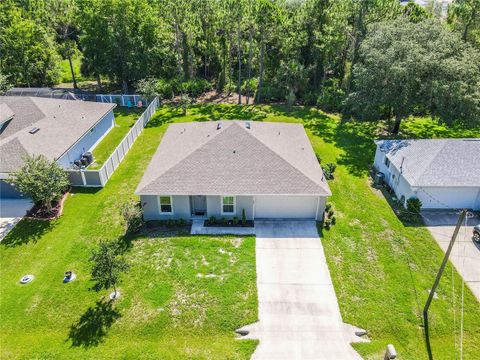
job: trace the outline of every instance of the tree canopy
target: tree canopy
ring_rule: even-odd
[[[418,113],[428,112],[444,121],[451,122],[457,121],[472,124],[477,121],[480,110],[480,53],[462,41],[458,35],[450,32],[436,20],[426,20],[415,23],[403,18],[394,21],[378,23],[374,25],[360,47],[360,59],[354,69],[354,90],[347,100],[347,107],[352,114],[365,119],[378,119],[392,114],[396,119],[393,132],[397,134],[402,118]]]

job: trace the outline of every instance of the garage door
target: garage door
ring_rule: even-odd
[[[477,207],[476,202],[479,190],[479,188],[429,188],[425,187],[418,190],[416,195],[421,199],[424,209],[433,208],[431,209],[440,208],[451,208],[460,209],[464,208],[471,209]]]
[[[281,196],[255,196],[255,219],[267,218],[290,219],[315,219],[318,200],[317,197],[282,196]]]
[[[0,198],[3,199],[20,199],[24,197],[23,194],[16,190],[11,184],[6,181],[2,180],[0,180]]]

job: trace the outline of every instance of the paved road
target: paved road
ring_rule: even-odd
[[[450,257],[450,260],[461,275],[478,300],[480,301],[480,245],[473,242],[472,237],[472,232],[473,226],[480,223],[480,217],[476,215],[467,219],[467,228],[462,227],[459,233]],[[429,230],[441,248],[445,252],[453,234],[456,223],[458,220],[458,214],[450,211],[424,211],[422,216]]]
[[[259,339],[260,343],[251,359],[286,359],[290,360],[301,359],[362,359],[348,343],[364,340],[354,335],[356,328],[343,323],[321,243],[317,231],[315,222],[311,221],[256,221],[256,258],[259,311],[259,322],[242,328],[250,333],[245,338]]]
[[[21,220],[26,213],[32,206],[32,202],[30,200],[20,199],[0,199],[0,242],[4,238],[9,231]]]

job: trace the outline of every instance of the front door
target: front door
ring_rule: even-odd
[[[206,216],[207,212],[206,200],[206,196],[191,196],[192,214],[192,215],[199,216]]]

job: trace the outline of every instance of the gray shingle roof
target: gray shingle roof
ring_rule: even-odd
[[[250,122],[251,128],[247,130],[245,121],[221,121],[222,127],[217,130],[217,122],[189,123],[177,123],[169,126],[159,147],[136,190],[136,194],[151,195],[163,194],[200,195],[219,195],[226,194],[239,195],[272,194],[322,195],[327,196],[331,194],[330,190],[303,126],[299,124],[256,122]]]
[[[23,157],[27,154],[41,154],[52,160],[57,159],[62,155],[107,114],[114,108],[116,104],[106,104],[90,102],[30,97],[2,96],[0,100],[0,110],[8,108],[14,113],[13,117],[2,129],[0,133],[0,173],[5,173],[15,171],[23,165]],[[34,127],[41,129],[34,134],[28,133]]]
[[[402,174],[411,186],[432,187],[442,186],[443,187],[461,187],[480,186],[480,139],[421,139],[419,140],[381,140],[376,142],[380,148],[387,156],[397,169],[402,169]]]

